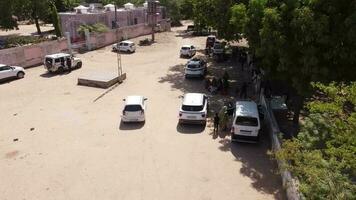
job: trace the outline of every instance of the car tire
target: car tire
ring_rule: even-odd
[[[24,78],[25,74],[24,72],[18,72],[17,74],[17,78],[21,79]]]
[[[64,72],[64,68],[63,67],[59,67],[57,71],[59,73],[63,73]]]
[[[78,62],[76,67],[78,68],[78,69],[82,67],[82,62]]]

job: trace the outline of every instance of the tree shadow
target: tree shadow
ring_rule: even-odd
[[[182,124],[178,123],[177,126],[176,130],[180,133],[185,134],[195,134],[202,133],[205,129],[205,125],[201,125],[187,124]]]
[[[135,130],[142,129],[144,127],[145,123],[146,122],[136,122],[126,123],[128,122],[124,123],[121,119],[119,127],[120,130]]]
[[[257,191],[269,194],[273,194],[275,199],[286,199],[285,192],[283,189],[282,184],[281,178],[276,169],[278,169],[276,162],[269,157],[268,152],[271,147],[267,131],[262,131],[259,143],[255,144],[243,143],[233,143],[227,138],[222,139],[218,142],[222,145],[218,148],[224,152],[231,152],[236,161],[243,163],[239,173],[248,177],[253,181],[252,185]]]

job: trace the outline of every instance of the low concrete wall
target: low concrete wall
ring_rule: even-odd
[[[262,89],[262,94],[260,97],[260,103],[264,108],[266,112],[265,115],[265,120],[267,125],[270,138],[272,145],[272,150],[275,152],[281,149],[281,143],[277,135],[281,133],[279,127],[275,118],[269,102],[265,97],[263,94],[263,90]],[[283,186],[285,188],[287,197],[288,200],[300,200],[301,198],[298,191],[297,186],[290,172],[282,168],[283,164],[283,161],[279,160],[277,160],[278,165],[280,172],[282,180]]]
[[[68,50],[67,39],[59,39],[59,40],[44,42],[37,44],[26,46],[12,48],[0,50],[0,64],[15,65],[20,66],[25,68],[41,64],[43,61],[45,55],[50,54],[61,52],[64,52]]]
[[[89,51],[90,50],[104,47],[106,46],[115,43],[117,40],[134,38],[137,37],[145,35],[151,34],[152,29],[148,26],[145,24],[138,24],[136,25],[119,28],[118,30],[111,30],[108,32],[100,34],[91,34],[89,39],[90,45]],[[166,20],[159,21],[160,25],[160,31],[170,31],[171,29],[170,22]]]

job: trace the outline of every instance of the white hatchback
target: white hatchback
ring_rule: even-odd
[[[143,122],[145,121],[145,117],[146,103],[147,98],[146,98],[142,96],[128,96],[124,99],[125,103],[125,106],[122,112],[122,116],[121,117],[123,122]]]
[[[115,51],[120,51],[134,53],[136,51],[136,47],[134,43],[135,42],[130,41],[126,40],[128,41],[123,41],[117,44],[113,44],[112,48],[114,52]]]
[[[0,80],[1,80],[13,77],[22,78],[24,78],[25,74],[25,72],[24,68],[16,66],[11,66],[0,64]]]
[[[206,123],[208,111],[208,99],[206,95],[201,93],[188,93],[184,95],[182,104],[179,111],[179,123],[205,124],[203,125],[207,124]]]
[[[182,46],[182,47],[180,51],[180,57],[191,57],[195,55],[196,53],[196,48],[192,45],[186,45]]]

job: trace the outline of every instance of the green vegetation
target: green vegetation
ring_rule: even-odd
[[[105,25],[101,23],[95,23],[97,24],[89,25],[82,25],[77,29],[79,30],[77,30],[79,34],[81,34],[84,38],[85,31],[88,30],[90,34],[91,33],[101,33],[108,32],[109,30],[109,28]]]
[[[4,43],[2,43],[0,49],[3,48],[9,48],[21,46],[30,44],[34,44],[50,40],[42,37],[32,36],[23,36],[11,35],[13,36],[8,36],[2,39],[6,39],[4,41]]]
[[[277,158],[282,159],[287,161],[285,167],[291,171],[300,180],[300,190],[307,199],[356,199],[356,185],[351,181],[355,181],[356,175],[356,111],[356,81],[348,85],[331,83],[330,85],[315,84],[313,85],[317,91],[317,96],[307,103],[309,114],[305,119],[298,137],[288,141],[284,141],[282,150],[277,153]]]

